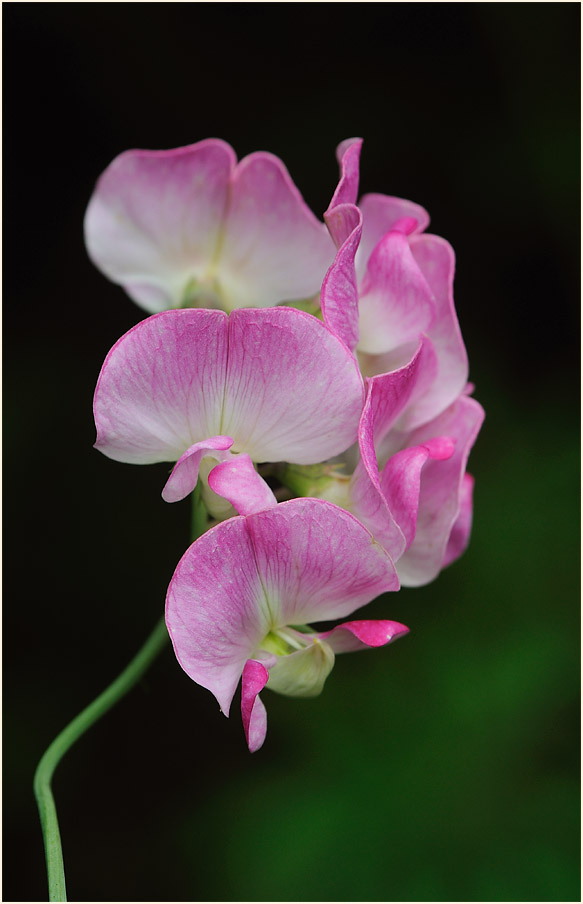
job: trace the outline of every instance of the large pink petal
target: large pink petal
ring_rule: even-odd
[[[393,228],[378,242],[369,258],[366,273],[359,287],[359,351],[373,355],[377,355],[395,349],[404,344],[417,341],[420,334],[428,331],[433,322],[435,314],[435,303],[429,286],[411,253],[408,235]]]
[[[396,565],[401,581],[408,586],[419,586],[432,580],[442,568],[450,535],[460,512],[464,493],[463,488],[467,458],[484,419],[484,413],[480,403],[462,394],[455,403],[431,422],[412,432],[407,439],[407,446],[417,446],[436,436],[449,436],[455,440],[454,454],[446,460],[427,460],[422,473],[416,531],[414,541]]]
[[[358,620],[343,623],[328,631],[319,633],[315,636],[321,640],[325,640],[332,648],[335,653],[341,653],[357,651],[383,646],[409,633],[409,628],[398,622],[386,620]]]
[[[162,492],[162,498],[169,503],[180,501],[193,491],[197,483],[201,461],[207,455],[220,461],[225,457],[233,443],[233,438],[222,436],[216,436],[192,445],[180,458],[174,467]]]
[[[116,343],[105,360],[95,394],[94,408],[98,434],[96,447],[112,458],[137,464],[177,460],[192,446],[212,436],[230,436],[234,438],[233,452],[248,452],[255,462],[285,460],[301,464],[315,463],[339,453],[354,442],[363,399],[363,384],[355,358],[319,320],[295,309],[240,310],[228,317],[223,312],[188,309],[163,312],[138,324]]]
[[[275,627],[345,617],[383,592],[398,589],[394,568],[389,556],[354,516],[330,503],[313,499],[299,499],[281,503],[275,508],[250,516],[247,520],[257,564]]]
[[[207,139],[191,146],[165,151],[132,150],[119,155],[102,174],[88,207],[85,220],[85,239],[90,258],[109,278],[123,286],[132,298],[150,313],[181,304],[188,283],[192,280],[211,286],[214,273],[214,264],[228,192],[228,184],[236,159],[232,147],[218,139]]]
[[[319,292],[324,276],[334,257],[334,247],[325,227],[309,210],[283,163],[276,157],[263,151],[247,156],[239,163],[233,176],[224,238],[221,248],[219,267],[220,289],[229,309],[247,306],[261,307],[313,297]]]
[[[177,460],[192,445],[212,436],[222,435],[221,418],[228,354],[227,315],[221,312],[188,309],[163,312],[138,323],[113,346],[102,367],[94,396],[94,412],[97,429],[96,448],[115,460],[139,464]]]
[[[264,664],[256,660],[250,659],[244,666],[242,678],[241,707],[242,717],[246,738],[250,752],[256,752],[262,745],[265,739],[267,727],[267,717],[265,707],[258,695],[265,686],[270,675]]]
[[[416,232],[423,232],[429,224],[429,215],[420,205],[406,200],[381,194],[372,193],[364,196],[360,199],[359,205],[363,218],[363,231],[362,238],[356,261],[356,268],[359,279],[364,276],[368,260],[379,240],[400,220],[404,218],[411,218],[417,221]]]
[[[240,515],[249,515],[277,505],[277,500],[266,482],[256,471],[248,454],[241,454],[232,457],[213,468],[208,477],[209,486],[216,493],[229,501]]]
[[[246,451],[255,462],[283,460],[299,464],[316,463],[340,453],[354,442],[364,397],[363,385],[356,361],[345,346],[316,318],[295,309],[278,307],[262,310],[236,310],[229,318],[229,359],[223,411],[222,431],[235,438],[234,451]]]
[[[433,235],[413,235],[410,240],[411,251],[433,294],[436,314],[428,334],[436,349],[438,366],[436,378],[431,386],[417,402],[407,416],[407,427],[411,429],[435,417],[457,398],[464,388],[468,374],[468,360],[455,309],[453,295],[453,282],[455,266],[455,256],[452,248],[446,240]]]
[[[473,496],[474,478],[467,472],[463,478],[460,493],[460,508],[459,513],[453,525],[448,541],[442,566],[446,567],[460,557],[467,547],[470,537],[473,513]]]
[[[357,517],[389,554],[395,563],[406,549],[406,539],[390,508],[380,485],[377,465],[373,446],[371,455],[367,456],[367,460],[360,459],[352,476],[349,487],[351,512]]]

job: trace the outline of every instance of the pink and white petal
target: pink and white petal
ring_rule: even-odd
[[[236,161],[232,147],[217,139],[207,139],[196,144],[167,151],[132,150],[119,155],[101,175],[89,204],[85,219],[85,240],[90,258],[111,280],[122,285],[135,301],[151,313],[181,304],[187,284],[193,279],[204,281],[211,276],[227,200],[229,180]]]
[[[336,149],[336,154],[340,169],[340,180],[328,208],[328,212],[339,205],[346,204],[355,205],[358,197],[359,173],[359,166],[360,156],[363,140],[359,138],[350,138],[341,142]]]
[[[269,672],[263,663],[249,658],[244,667],[242,677],[241,708],[243,725],[248,746],[250,753],[256,752],[264,743],[267,727],[267,716],[265,706],[258,695],[265,686],[269,677]]]
[[[342,340],[351,351],[355,350],[359,337],[359,300],[354,262],[361,235],[362,221],[359,209],[355,205],[343,204],[324,214],[326,223],[339,250],[333,263],[324,279],[321,291],[321,308],[324,321],[330,330]]]
[[[459,513],[453,525],[448,541],[442,567],[446,567],[460,557],[466,549],[469,542],[471,532],[473,512],[473,496],[474,478],[467,472],[463,477],[460,495],[460,508]]]
[[[180,458],[175,465],[162,492],[162,498],[169,503],[180,501],[193,491],[198,480],[200,464],[203,458],[207,456],[222,461],[233,443],[233,438],[224,436],[216,436],[192,445]]]
[[[178,661],[184,670],[193,680],[213,693],[224,713],[228,715],[230,704],[244,667],[272,626],[272,622],[255,561],[253,543],[244,517],[237,516],[212,528],[191,545],[178,564],[168,590],[166,605],[166,622]]]
[[[376,245],[369,259],[366,272],[359,289],[359,351],[372,355],[382,354],[414,341],[423,333],[427,333],[433,323],[435,315],[435,302],[430,288],[411,253],[408,237],[402,232],[392,229]]]
[[[390,509],[384,494],[380,486],[379,477],[373,448],[372,455],[366,463],[361,458],[356,467],[349,484],[350,502],[350,510],[371,533],[375,539],[389,554],[393,561],[397,561],[407,547],[405,537]]]
[[[257,567],[266,596],[274,628],[346,616],[384,592],[398,589],[394,566],[389,556],[374,539],[370,533],[354,516],[332,504],[321,500],[307,498],[281,503],[276,507],[248,517],[246,521],[253,544]]]
[[[376,193],[364,195],[360,200],[359,205],[363,218],[363,233],[361,243],[356,260],[356,268],[359,280],[364,276],[368,260],[379,240],[400,220],[405,217],[412,218],[417,221],[416,232],[423,232],[429,224],[429,215],[422,206],[406,200]]]
[[[383,646],[409,633],[409,628],[398,622],[387,620],[357,620],[343,623],[328,631],[314,635],[320,640],[325,640],[332,648],[335,653],[341,653],[357,651]]]
[[[224,312],[186,309],[169,311],[150,317],[136,325],[115,344],[106,358],[99,377],[94,398],[94,412],[97,429],[96,448],[114,460],[138,464],[177,460],[192,445],[206,438],[221,434],[221,415],[227,366],[228,346],[227,316]]]
[[[380,487],[392,515],[399,526],[406,540],[406,549],[410,546],[415,536],[419,506],[422,469],[428,460],[443,461],[449,459],[454,454],[455,442],[449,437],[436,437],[421,445],[408,448],[398,452],[389,459],[380,476]],[[392,558],[397,562],[397,557]]]
[[[405,410],[425,391],[435,377],[436,369],[436,357],[431,341],[422,335],[409,361],[397,370],[377,375],[367,380],[367,394],[359,425],[359,442],[361,455],[370,471],[376,465],[375,450],[379,461],[384,461],[382,454],[385,437]]]
[[[236,310],[229,318],[229,359],[223,411],[222,431],[236,438],[233,451],[246,451],[255,462],[284,460],[295,464],[310,464],[322,461],[342,452],[355,441],[364,395],[363,383],[355,358],[338,338],[318,319],[296,309],[279,307],[262,310]]]
[[[310,211],[283,164],[276,156],[263,152],[257,152],[243,159],[238,165],[233,176],[224,239],[221,249],[218,274],[220,290],[229,310],[246,306],[261,307],[313,297],[319,292],[324,276],[334,257],[334,246],[324,225]]]
[[[411,252],[431,289],[435,302],[436,315],[431,328],[427,331],[436,349],[438,362],[437,376],[431,387],[408,414],[407,427],[410,429],[435,417],[457,398],[464,389],[468,374],[468,360],[455,309],[453,295],[453,283],[455,267],[455,256],[451,245],[442,238],[432,235],[415,235],[410,238]]]
[[[455,452],[448,460],[431,460],[426,463],[422,473],[415,539],[396,565],[401,581],[408,586],[419,586],[432,580],[442,568],[450,535],[461,509],[463,481],[468,456],[484,418],[484,413],[480,403],[462,394],[453,405],[431,422],[412,432],[408,437],[407,444],[413,446],[423,443],[433,436],[447,435],[455,440]]]
[[[240,515],[249,515],[276,506],[277,500],[267,483],[257,472],[249,455],[245,454],[233,456],[214,467],[208,478],[208,483],[211,489],[218,495],[228,500],[234,507]]]

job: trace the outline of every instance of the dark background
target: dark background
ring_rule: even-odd
[[[232,720],[223,719],[212,696],[187,679],[168,648],[135,690],[69,752],[54,777],[70,898],[86,901],[289,900],[579,900],[579,515],[579,4],[224,3],[4,4],[4,689],[4,900],[42,900],[46,894],[42,843],[31,789],[34,766],[55,734],[116,676],[145,639],[161,613],[168,581],[188,542],[188,506],[161,502],[167,466],[133,467],[110,461],[93,450],[92,393],[103,358],[115,340],[145,314],[90,264],[83,247],[82,218],[96,178],[115,155],[128,148],[172,148],[212,136],[229,140],[240,156],[262,148],[282,157],[309,205],[321,216],[337,182],[334,146],[347,136],[364,136],[360,189],[398,195],[423,204],[432,215],[432,231],[449,238],[457,252],[456,301],[475,385],[488,417],[469,464],[476,477],[474,532],[469,552],[431,585],[375,601],[360,617],[388,617],[408,623],[412,634],[393,648],[339,659],[322,696],[306,702],[264,693],[270,725],[263,750],[248,755],[235,700]]]

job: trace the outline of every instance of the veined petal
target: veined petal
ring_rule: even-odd
[[[435,417],[457,398],[464,388],[468,374],[468,360],[455,309],[453,295],[453,283],[455,267],[455,257],[451,244],[436,235],[413,235],[410,240],[411,251],[432,292],[435,304],[435,318],[428,332],[437,354],[437,374],[433,383],[407,414],[407,428],[411,429]]]
[[[162,498],[167,502],[176,502],[181,500],[194,490],[198,479],[200,463],[205,456],[209,456],[221,462],[233,444],[233,439],[225,436],[216,436],[192,445],[180,458],[175,465],[167,482],[162,492]]]
[[[211,280],[227,198],[229,181],[236,162],[235,154],[229,145],[217,139],[208,139],[189,146],[166,151],[132,150],[119,155],[101,175],[89,204],[85,219],[85,239],[90,258],[111,280],[122,285],[134,300],[151,313],[181,304],[187,286],[193,279],[202,283]]]
[[[177,460],[190,447],[206,438],[221,435],[221,416],[227,365],[228,348],[227,315],[222,312],[189,309],[162,312],[137,324],[116,343],[107,356],[98,379],[94,400],[94,412],[97,429],[96,448],[114,460],[138,464]]]
[[[350,652],[383,646],[409,633],[409,628],[398,622],[387,620],[358,620],[343,623],[328,631],[319,633],[315,636],[321,640],[325,640],[336,653]]]
[[[373,538],[368,530],[351,514],[326,501],[314,499],[299,499],[281,503],[276,507],[248,517],[246,521],[253,545],[257,567],[268,601],[274,628],[344,617],[384,592],[398,589],[393,563],[389,555]]]
[[[277,500],[266,482],[257,472],[249,455],[241,454],[232,457],[217,465],[209,474],[208,481],[210,488],[217,494],[228,500],[234,507],[240,515],[249,515],[276,506]]]
[[[473,498],[474,478],[467,472],[463,478],[460,493],[460,507],[458,515],[453,525],[448,541],[442,567],[446,567],[462,555],[468,545],[471,532],[473,512]]]
[[[256,752],[262,745],[265,739],[267,727],[267,717],[265,707],[258,695],[268,681],[269,673],[264,664],[256,660],[251,659],[246,662],[243,670],[242,681],[241,704],[242,718],[247,742],[250,752]]]
[[[484,413],[480,404],[472,398],[463,395],[438,417],[414,431],[407,437],[407,446],[414,446],[425,442],[432,437],[446,435],[455,439],[455,449],[453,455],[445,461],[431,460],[426,463],[422,471],[415,539],[396,565],[401,581],[408,586],[419,586],[432,580],[442,568],[450,535],[460,512],[463,494],[464,475],[468,456],[484,418]]]
[[[420,334],[428,331],[433,322],[435,314],[435,303],[431,290],[411,253],[408,236],[398,230],[391,230],[376,245],[369,259],[366,272],[359,289],[359,350],[368,354],[379,354],[390,351],[406,343],[417,341]]]
[[[295,309],[279,307],[262,310],[236,310],[229,318],[229,357],[223,409],[222,431],[235,438],[234,451],[246,451],[255,462],[283,460],[298,464],[312,464],[339,454],[354,442],[364,396],[364,388],[355,358],[342,343],[315,317]]]
[[[270,153],[256,152],[243,159],[238,165],[233,175],[224,238],[220,253],[219,276],[220,289],[229,310],[246,306],[261,307],[313,297],[318,293],[324,276],[334,257],[334,247],[325,227],[310,211],[282,162]]]
[[[318,319],[292,308],[235,311],[229,318],[224,312],[191,309],[167,311],[144,320],[119,340],[107,356],[95,391],[94,410],[98,434],[96,447],[110,458],[138,464],[178,460],[187,449],[213,436],[229,436],[234,439],[233,452],[247,452],[256,462],[285,460],[300,464],[319,462],[343,451],[355,440],[364,391],[357,363],[346,347]]]
[[[379,240],[400,220],[406,217],[417,220],[416,232],[421,233],[429,226],[429,216],[423,207],[407,200],[376,193],[364,195],[360,200],[359,205],[363,218],[363,234],[356,260],[356,268],[359,280],[364,277],[368,260]]]

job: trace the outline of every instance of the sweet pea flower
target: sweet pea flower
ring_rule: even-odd
[[[340,182],[324,217],[338,250],[335,260],[324,280],[320,297],[325,322],[352,350],[356,349],[363,374],[371,376],[398,369],[410,361],[422,336],[426,337],[426,366],[434,372],[414,404],[408,407],[406,427],[412,429],[440,414],[462,393],[467,381],[468,363],[453,301],[454,251],[446,240],[424,232],[429,223],[429,216],[421,206],[405,200],[378,194],[366,194],[356,206],[361,139],[351,139],[339,145],[337,152],[341,170]]]
[[[166,622],[178,661],[186,673],[197,683],[213,693],[226,716],[238,684],[242,677],[241,712],[248,745],[252,753],[263,745],[267,724],[265,706],[258,695],[264,687],[285,695],[304,697],[318,696],[334,664],[335,654],[385,645],[409,630],[395,621],[346,621],[324,632],[309,627],[308,622],[343,619],[383,592],[397,590],[399,585],[392,560],[354,516],[323,500],[295,499],[247,516],[237,516],[217,525],[193,543],[178,564],[167,593]]]
[[[91,260],[109,279],[121,285],[135,302],[151,314],[173,307],[219,308],[228,311],[242,307],[262,307],[311,298],[318,294],[323,278],[334,257],[334,246],[324,225],[310,212],[280,159],[266,152],[252,153],[238,163],[233,149],[222,140],[208,139],[186,147],[163,151],[131,150],[118,155],[100,177],[85,216],[85,241]]]
[[[340,453],[355,441],[364,398],[363,382],[353,355],[317,318],[293,308],[279,308],[238,310],[229,315],[221,311],[189,309],[161,312],[137,324],[114,345],[103,365],[95,391],[94,410],[97,433],[96,448],[114,460],[137,464],[176,462],[162,493],[167,502],[179,501],[194,489],[200,472],[204,482],[205,503],[215,517],[227,517],[233,511],[215,496],[211,471],[217,462],[228,463],[221,471],[220,490],[244,515],[273,503],[273,494],[251,464],[284,460],[307,465]]]

